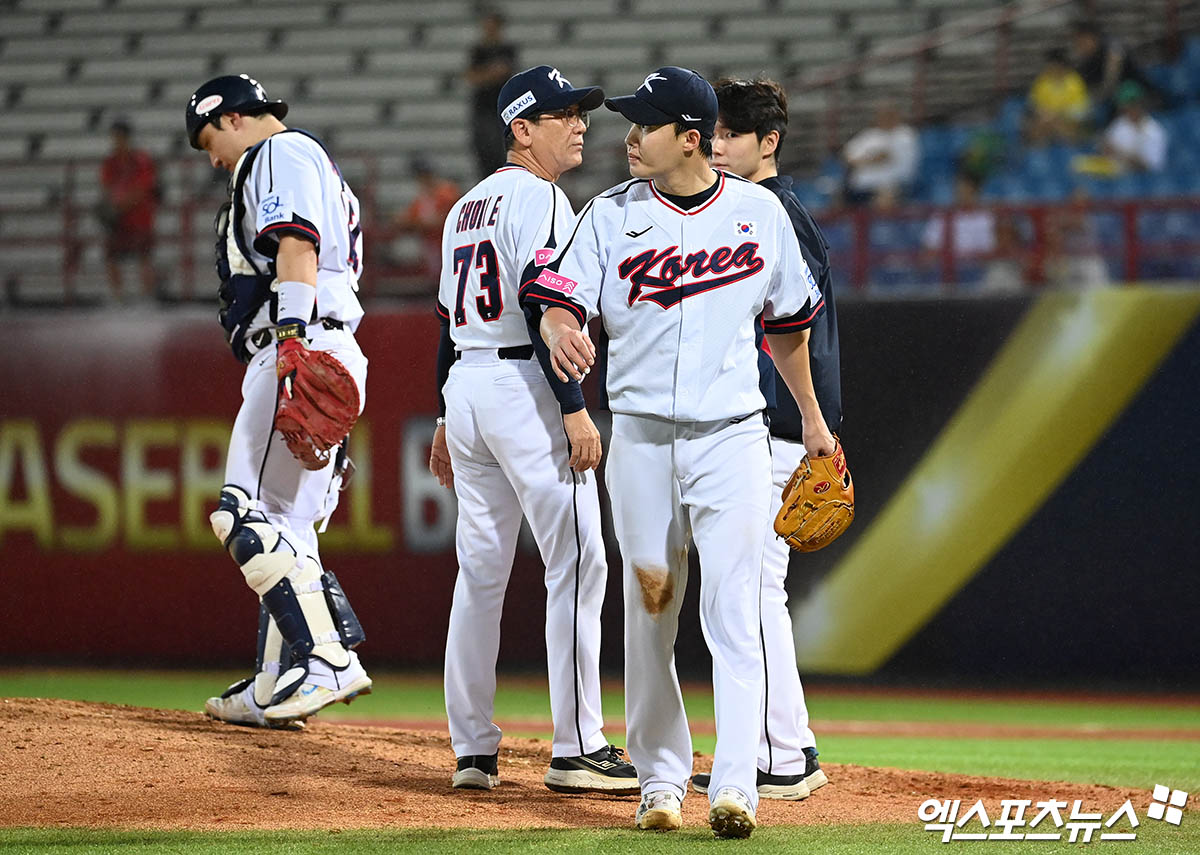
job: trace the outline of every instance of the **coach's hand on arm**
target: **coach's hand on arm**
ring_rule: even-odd
[[[827,426],[815,394],[812,378],[808,342],[810,331],[806,329],[799,332],[772,335],[770,339],[771,355],[780,374],[797,403],[803,419],[803,441],[807,452],[814,456],[829,456],[835,451],[836,443]]]
[[[594,363],[596,350],[586,331],[581,330],[578,320],[566,309],[552,307],[545,310],[540,322],[539,331],[549,350],[553,369],[561,381],[566,382],[570,379],[581,381]]]
[[[453,488],[453,470],[446,440],[446,429],[444,424],[439,424],[436,428],[432,443],[429,465],[430,472],[437,478],[440,485],[449,488]]]
[[[599,464],[602,453],[602,444],[600,435],[586,409],[563,415],[563,421],[569,441],[571,454],[569,463],[573,471],[580,472],[595,469]]]

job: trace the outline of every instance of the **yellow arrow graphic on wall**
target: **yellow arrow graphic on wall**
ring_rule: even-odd
[[[1192,324],[1200,310],[1200,288],[1138,287],[1042,295],[1020,322],[987,371],[908,478],[836,567],[792,613],[799,666],[809,672],[863,674],[882,666],[916,632],[1014,535],[1092,448]]]

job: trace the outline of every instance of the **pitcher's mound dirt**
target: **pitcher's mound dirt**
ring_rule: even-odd
[[[113,827],[148,829],[244,829],[459,827],[482,828],[553,827],[632,827],[636,797],[566,796],[550,792],[541,783],[551,755],[548,741],[505,738],[500,757],[501,786],[490,792],[456,791],[449,786],[455,760],[445,733],[322,723],[314,718],[304,732],[283,732],[237,727],[209,720],[198,713],[57,700],[0,699],[0,772],[6,797],[0,800],[0,826]],[[840,824],[874,822],[917,822],[916,809],[926,798],[984,800],[993,817],[1001,799],[1082,799],[1084,810],[1112,812],[1130,797],[1138,807],[1147,797],[1143,791],[1063,783],[1044,783],[831,764],[823,764],[831,783],[803,802],[761,801],[758,820],[765,824]],[[707,818],[707,799],[694,793],[684,801],[685,826],[704,826]],[[710,769],[711,758],[697,755],[696,769]]]

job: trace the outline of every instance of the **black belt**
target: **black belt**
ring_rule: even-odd
[[[497,351],[499,359],[506,360],[528,360],[533,358],[534,354],[534,349],[532,345],[526,345],[502,348]],[[457,362],[462,356],[462,351],[456,351],[454,358]]]

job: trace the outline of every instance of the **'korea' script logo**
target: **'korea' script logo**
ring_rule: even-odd
[[[665,309],[677,305],[684,299],[749,278],[763,269],[765,261],[757,255],[758,243],[746,242],[737,248],[721,247],[711,252],[701,250],[683,257],[677,253],[678,246],[672,246],[662,251],[651,249],[626,259],[618,265],[619,276],[631,282],[628,301],[630,306],[637,302],[653,302]],[[676,286],[674,283],[687,274],[697,280]]]

